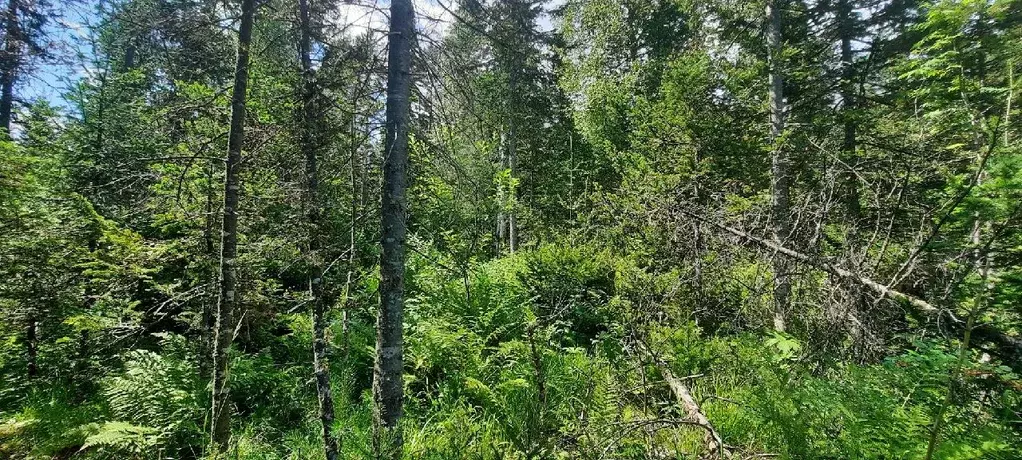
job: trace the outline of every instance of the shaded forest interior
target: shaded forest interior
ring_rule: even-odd
[[[5,0],[0,20],[0,458],[23,459],[1022,459],[1022,143],[1019,139],[1022,0]]]

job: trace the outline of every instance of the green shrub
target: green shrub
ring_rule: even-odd
[[[608,254],[591,248],[551,244],[525,254],[525,269],[518,274],[519,281],[526,290],[536,309],[536,314],[543,323],[557,325],[558,335],[565,346],[578,346],[589,347],[599,334],[608,329],[609,316],[606,307],[608,302],[615,294],[615,270]]]

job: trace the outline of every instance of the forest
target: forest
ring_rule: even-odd
[[[1022,459],[1022,102],[1022,0],[5,0],[0,15],[0,459],[323,459],[587,459]]]

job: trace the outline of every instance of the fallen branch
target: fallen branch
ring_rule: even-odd
[[[826,272],[864,285],[880,295],[912,306],[919,315],[928,318],[936,318],[945,310],[937,307],[919,298],[896,290],[850,271],[765,239],[754,236],[742,231],[704,218],[694,213],[683,210],[682,212],[694,218],[751,242]],[[978,325],[973,328],[974,336],[997,346],[1001,351],[1000,355],[1003,360],[1012,362],[1015,367],[1022,367],[1022,338],[1011,336],[989,325]],[[947,311],[957,329],[965,329],[965,324]]]
[[[724,446],[721,436],[703,412],[693,396],[684,379],[676,377],[670,369],[669,365],[658,357],[640,341],[636,341],[638,347],[653,360],[684,412],[686,417],[685,423],[703,428],[706,432],[704,440],[711,455],[717,457],[722,455]]]

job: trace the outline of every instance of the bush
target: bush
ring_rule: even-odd
[[[526,290],[535,307],[537,316],[543,323],[557,325],[558,337],[564,346],[576,346],[589,347],[599,334],[608,329],[609,316],[606,307],[608,302],[615,294],[615,270],[608,253],[589,248],[550,244],[524,255],[526,268],[518,274],[519,281]]]

